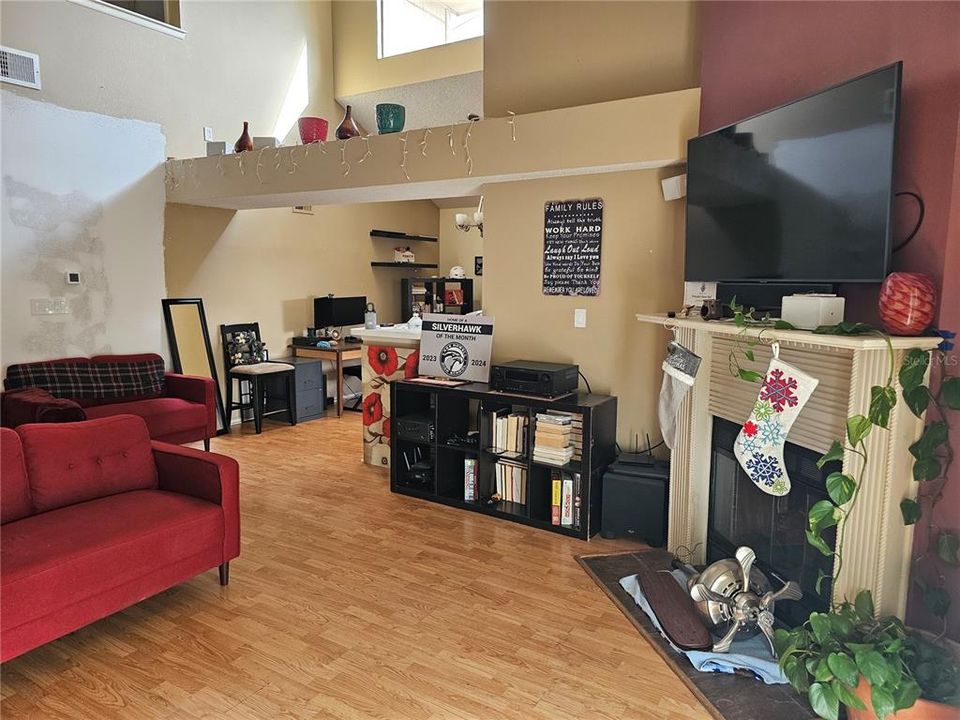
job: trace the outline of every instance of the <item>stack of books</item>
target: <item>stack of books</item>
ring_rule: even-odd
[[[553,525],[576,529],[580,528],[581,482],[580,473],[566,474],[554,469],[551,473],[551,495],[552,499],[551,510],[551,521]]]
[[[576,452],[573,433],[573,421],[569,415],[556,412],[537,413],[533,453],[533,459],[538,462],[559,466],[565,465],[573,459]],[[581,447],[582,445],[582,428],[581,430]]]
[[[510,413],[505,408],[491,413],[490,423],[493,445],[491,450],[501,456],[508,458],[519,458],[524,456],[527,444],[528,416],[521,412]]]
[[[474,501],[478,500],[477,483],[477,459],[467,458],[464,461],[464,501]]]
[[[526,465],[506,460],[499,460],[495,464],[496,491],[502,500],[519,503],[526,503]]]

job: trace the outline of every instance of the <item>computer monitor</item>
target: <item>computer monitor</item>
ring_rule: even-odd
[[[314,323],[317,328],[332,327],[363,326],[367,300],[365,296],[349,297],[340,297],[326,296],[315,298],[314,303]]]

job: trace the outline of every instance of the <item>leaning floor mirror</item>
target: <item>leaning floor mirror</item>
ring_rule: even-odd
[[[218,417],[218,432],[222,433],[227,431],[223,402],[202,299],[198,298],[169,298],[162,301],[164,319],[175,372],[184,374],[211,378],[214,382]]]

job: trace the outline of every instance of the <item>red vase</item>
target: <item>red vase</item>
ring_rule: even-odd
[[[234,145],[234,151],[237,153],[253,150],[253,143],[248,128],[248,121],[243,121],[243,132]]]
[[[934,321],[937,297],[934,283],[930,277],[922,273],[894,272],[885,279],[881,287],[879,302],[879,315],[884,328],[890,335],[912,336],[919,335],[931,326]]]
[[[327,138],[328,128],[328,121],[322,118],[305,116],[298,119],[298,127],[301,141],[304,145],[316,142],[325,142]]]

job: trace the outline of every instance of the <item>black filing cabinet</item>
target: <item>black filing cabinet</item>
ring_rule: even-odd
[[[326,393],[325,376],[323,372],[323,361],[316,358],[285,357],[272,359],[272,361],[288,363],[295,367],[295,398],[298,422],[312,420],[323,416],[326,408]],[[268,377],[267,412],[286,408],[285,387],[282,379],[273,387],[276,378]]]

